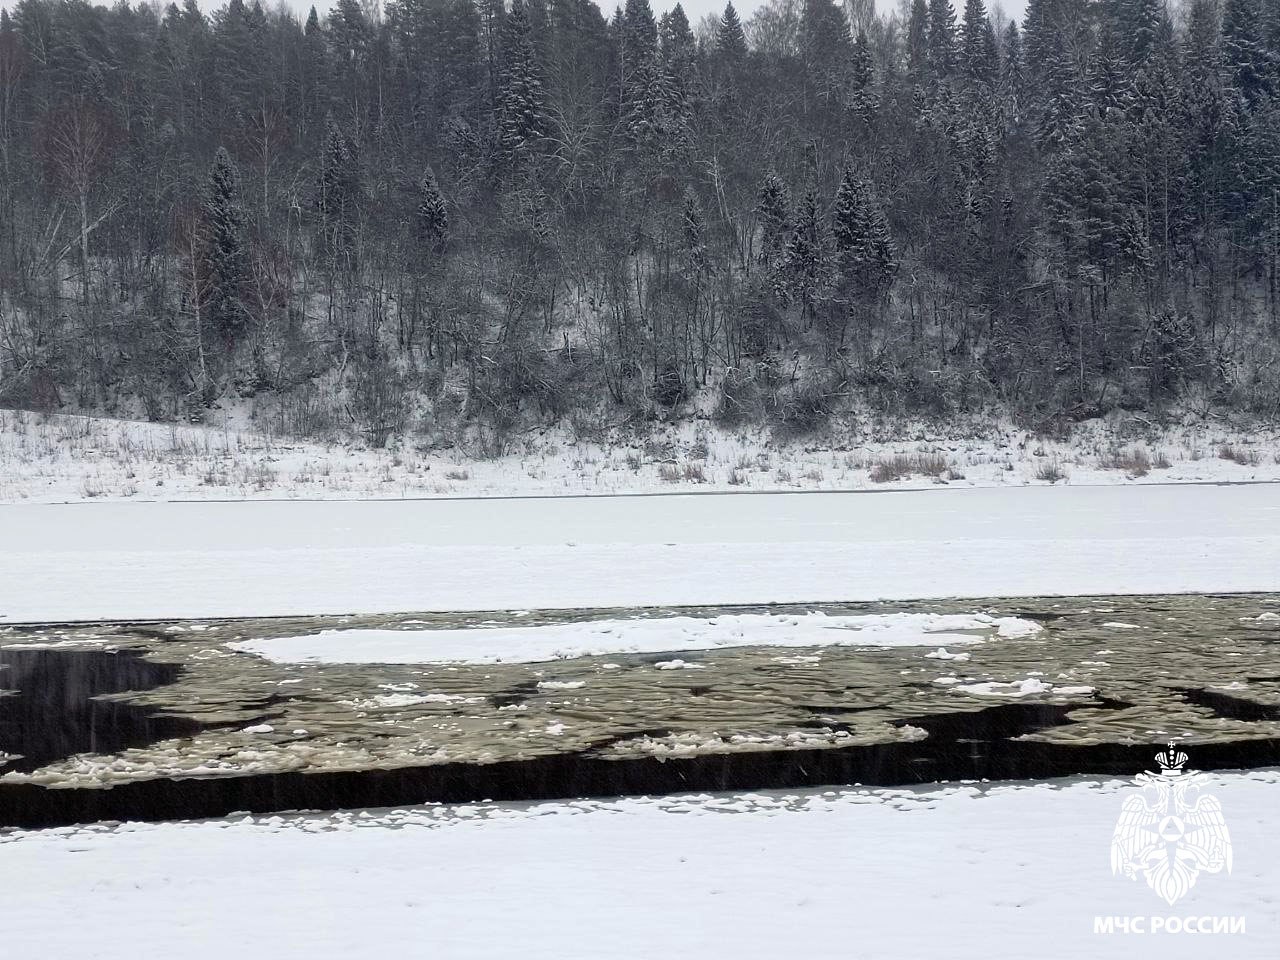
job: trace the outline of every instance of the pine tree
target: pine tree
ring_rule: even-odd
[[[317,206],[322,215],[331,220],[343,220],[348,214],[355,199],[354,163],[349,142],[331,115],[326,118],[325,146],[322,157]]]
[[[801,201],[794,229],[788,242],[783,267],[788,294],[800,302],[804,318],[809,322],[815,317],[817,304],[827,282],[828,268],[827,240],[816,189],[810,188]]]
[[[1121,49],[1123,45],[1111,32],[1104,30],[1089,66],[1088,83],[1094,110],[1105,114],[1109,111],[1127,112],[1131,105],[1133,78],[1124,61]]]
[[[1244,229],[1244,234],[1248,235],[1253,203],[1251,174],[1257,162],[1250,149],[1251,143],[1248,135],[1251,114],[1254,110],[1240,91],[1229,91],[1235,94],[1228,98],[1220,129],[1220,177],[1219,182],[1222,212],[1227,223]],[[1259,101],[1260,107],[1266,101]]]
[[[707,252],[704,235],[705,231],[705,220],[699,198],[692,187],[687,187],[685,192],[682,219],[683,248],[689,262],[689,271],[693,276],[704,272],[707,265]]]
[[[1225,0],[1222,17],[1221,44],[1223,60],[1234,84],[1251,108],[1267,93],[1267,83],[1271,71],[1262,34],[1262,12],[1258,0]]]
[[[997,134],[986,117],[969,112],[955,128],[953,149],[959,181],[960,207],[964,214],[971,234],[979,234],[992,206],[997,157]]]
[[[648,0],[626,0],[621,19],[621,37],[624,92],[630,84],[632,76],[642,69],[647,69],[657,52],[657,26]]]
[[[808,80],[823,100],[843,103],[845,96],[845,78],[852,53],[852,40],[847,19],[841,9],[831,0],[804,0],[799,27],[799,42]]]
[[[1187,180],[1185,215],[1181,228],[1205,245],[1222,222],[1225,191],[1222,186],[1232,176],[1225,155],[1232,137],[1231,122],[1238,91],[1223,79],[1225,72],[1221,47],[1216,4],[1211,0],[1193,0],[1187,11],[1187,20],[1183,42],[1182,125],[1186,142]]]
[[[419,242],[426,248],[438,254],[442,252],[447,242],[449,229],[449,217],[446,203],[433,170],[428,166],[423,175],[419,188],[419,201],[416,211],[416,226]]]
[[[338,63],[344,63],[357,61],[363,58],[372,39],[369,22],[358,0],[338,0],[329,15],[329,35],[334,46],[335,58]]]
[[[989,74],[991,78],[987,85],[992,86],[1001,74],[1000,52],[995,29],[992,21],[988,16],[983,22],[980,46],[981,50],[979,62],[985,65],[979,71],[984,75]]]
[[[1162,16],[1154,45],[1134,80],[1135,100],[1130,120],[1133,149],[1135,202],[1142,202],[1156,252],[1160,255],[1161,279],[1167,279],[1171,271],[1174,238],[1180,209],[1185,203],[1188,158],[1183,121],[1185,116],[1182,96],[1181,67],[1172,22]]]
[[[217,55],[215,59],[217,79],[232,114],[241,117],[250,110],[253,96],[251,70],[254,64],[252,53],[254,34],[248,10],[241,0],[232,0],[215,15],[213,37]]]
[[[745,62],[747,51],[745,34],[738,15],[731,1],[726,5],[716,33],[716,47],[718,55],[733,69],[737,69]]]
[[[859,31],[854,44],[852,61],[850,71],[850,84],[849,105],[855,116],[865,122],[869,122],[877,105],[874,87],[874,66],[865,32]]]
[[[1052,227],[1073,259],[1092,266],[1105,282],[1122,257],[1124,237],[1131,211],[1124,202],[1123,187],[1118,175],[1124,169],[1117,154],[1121,144],[1115,121],[1107,122],[1095,115],[1090,115],[1073,129],[1058,155],[1050,162],[1045,181],[1045,199]]]
[[[247,249],[244,234],[244,217],[239,198],[238,174],[229,153],[221,146],[217,151],[209,174],[203,204],[203,215],[206,239],[204,263],[206,298],[205,310],[211,326],[221,339],[228,353],[232,352],[247,328],[249,316],[245,303],[246,286],[249,274]]]
[[[530,22],[524,0],[514,0],[503,26],[503,60],[498,101],[499,115],[499,149],[508,160],[520,160],[528,157],[533,145],[544,132],[546,121],[545,95],[535,58]]]
[[[615,18],[614,29],[621,45],[621,118],[628,146],[646,156],[655,156],[661,152],[663,136],[662,123],[666,93],[663,89],[662,71],[657,44],[657,27],[648,0],[626,0],[625,8],[619,10]]]
[[[928,30],[929,14],[926,0],[913,0],[908,24],[907,37],[908,67],[911,78],[917,82],[922,79],[927,68],[928,54]]]
[[[933,79],[942,80],[951,76],[955,62],[955,13],[949,0],[928,0],[929,19],[928,34],[928,62]]]
[[[479,8],[473,0],[447,0],[439,17],[440,22],[434,80],[437,88],[434,99],[435,114],[444,124],[456,119],[465,122],[476,120],[485,96],[486,63],[481,38],[483,31]]]
[[[660,27],[660,46],[663,74],[664,108],[671,135],[683,144],[689,139],[688,125],[692,118],[696,83],[696,43],[682,7],[678,2],[673,9],[663,17]]]
[[[1038,81],[1043,79],[1044,69],[1056,54],[1054,30],[1050,18],[1055,5],[1055,0],[1028,0],[1022,28],[1025,59],[1030,75]]]
[[[1276,93],[1280,93],[1280,0],[1262,0],[1262,17],[1261,30],[1268,69],[1268,89]]]
[[[1120,4],[1120,18],[1122,26],[1122,36],[1125,40],[1126,61],[1131,69],[1142,69],[1157,51],[1163,18],[1159,0],[1124,0]]]
[[[1024,82],[1023,46],[1022,35],[1015,22],[1010,20],[1002,35],[1001,84],[1007,98],[1011,98],[1016,102],[1020,97]]]
[[[1023,38],[1027,99],[1035,138],[1044,152],[1050,153],[1059,149],[1090,108],[1091,91],[1086,77],[1082,75],[1080,51],[1088,49],[1093,40],[1083,0],[1029,0]]]
[[[1269,292],[1273,300],[1280,291],[1280,101],[1273,95],[1258,106],[1250,118],[1247,151],[1252,167],[1245,173],[1251,195],[1249,227],[1267,264]]]
[[[359,0],[337,0],[328,17],[325,35],[330,47],[328,59],[334,70],[331,88],[334,94],[347,98],[347,104],[358,115],[363,113],[368,77],[365,71],[375,40],[374,31]]]
[[[998,72],[998,58],[993,31],[982,0],[966,0],[960,35],[960,61],[965,78],[970,84],[988,90],[995,82]]]
[[[303,99],[303,111],[301,119],[302,131],[310,140],[314,138],[312,131],[319,126],[325,111],[324,103],[327,95],[327,82],[330,71],[326,60],[328,47],[322,23],[313,6],[307,18],[300,54],[301,61],[300,92]]]
[[[642,158],[652,160],[661,156],[665,150],[675,145],[670,138],[665,105],[668,98],[656,52],[638,64],[630,76],[623,120],[628,144]]]
[[[790,228],[790,193],[784,181],[775,172],[769,171],[758,189],[756,210],[761,229],[761,246],[759,256],[760,262],[769,268],[776,268],[781,264]]]
[[[846,169],[834,204],[832,237],[842,278],[855,296],[873,299],[881,295],[891,285],[896,268],[894,247],[886,217],[867,180]]]
[[[354,267],[354,238],[361,190],[359,173],[355,157],[347,138],[330,115],[326,120],[326,137],[322,158],[316,204],[321,217],[322,244],[332,258],[346,267]]]

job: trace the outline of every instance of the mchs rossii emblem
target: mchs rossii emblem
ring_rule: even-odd
[[[1112,874],[1121,873],[1131,879],[1144,878],[1148,886],[1171,906],[1189,892],[1202,873],[1231,872],[1232,856],[1230,836],[1218,798],[1201,791],[1208,778],[1196,770],[1182,770],[1188,759],[1186,752],[1177,751],[1171,740],[1167,750],[1155,755],[1161,771],[1140,773],[1134,781],[1143,791],[1126,799],[1114,831],[1111,846]]]

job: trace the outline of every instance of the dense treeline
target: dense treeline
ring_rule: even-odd
[[[679,6],[657,19],[646,0],[630,0],[607,20],[592,0],[395,0],[385,9],[342,0],[324,20],[232,1],[208,17],[195,5],[93,7],[79,0],[22,0],[0,23],[0,402],[139,410],[153,417],[194,416],[216,399],[270,394],[300,430],[351,422],[377,442],[416,419],[510,424],[604,409],[642,415],[685,410],[700,397],[728,421],[770,418],[804,428],[841,402],[938,412],[998,404],[1035,418],[1182,402],[1276,412],[1280,243],[1280,0],[1195,0],[1171,9],[1154,0],[1031,0],[1023,25],[992,21],[981,1],[915,0],[879,18],[868,0],[772,0],[744,25],[734,10],[692,26]]]

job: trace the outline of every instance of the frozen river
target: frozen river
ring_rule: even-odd
[[[1009,596],[1262,591],[1280,589],[1280,484],[977,489],[889,492],[349,502],[115,503],[0,506],[0,622],[548,608]]]

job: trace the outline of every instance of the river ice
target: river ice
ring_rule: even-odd
[[[884,647],[974,643],[990,636],[1013,638],[1033,635],[1041,629],[1032,621],[1016,617],[914,613],[843,616],[815,612],[806,614],[728,614],[700,618],[683,616],[642,619],[606,619],[522,627],[474,627],[454,629],[412,630],[367,629],[329,630],[307,635],[259,639],[228,644],[231,648],[283,663],[468,663],[537,662],[620,653],[666,653],[749,646],[814,647],[837,645]]]
[[[1280,486],[1226,486],[1178,486],[981,489],[858,493],[709,495],[456,501],[167,503],[117,503],[0,505],[0,622],[544,608],[842,601],[914,598],[1265,591],[1276,589],[1280,560]]]
[[[18,833],[0,840],[0,904],[6,956],[123,959],[179,953],[187,960],[345,959],[361,956],[551,960],[822,957],[911,958],[1063,957],[1273,958],[1280,939],[1280,836],[1273,828],[1278,771],[1212,775],[1208,789],[1220,799],[1235,849],[1233,872],[1202,876],[1172,909],[1143,884],[1109,872],[1109,844],[1124,799],[1137,791],[1130,781],[1067,780],[1036,784],[646,798],[529,805],[475,805]],[[1245,917],[1244,935],[1095,934],[1098,916]]]

